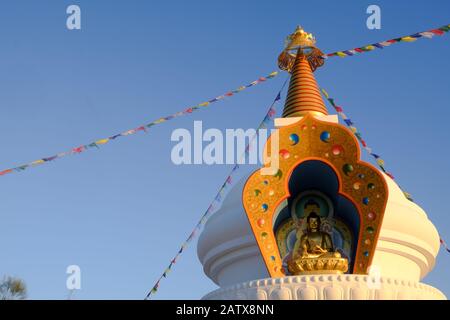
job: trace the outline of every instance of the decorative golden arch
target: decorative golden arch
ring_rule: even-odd
[[[273,229],[276,211],[280,204],[290,196],[288,184],[292,173],[297,166],[306,161],[311,160],[321,161],[330,166],[335,172],[339,182],[338,194],[352,202],[359,214],[360,226],[353,269],[349,272],[356,274],[366,274],[373,258],[383,218],[388,196],[388,188],[383,176],[375,167],[370,164],[360,160],[360,149],[356,137],[346,128],[339,124],[322,121],[310,115],[306,115],[297,122],[278,129],[279,145],[279,169],[274,171],[274,175],[264,175],[260,172],[262,168],[255,171],[248,179],[243,189],[242,199],[245,210],[258,245],[269,273],[271,277],[283,277],[285,273],[282,267],[282,262]],[[264,154],[264,167],[270,168],[270,155],[265,151],[269,149],[274,135],[267,140]]]

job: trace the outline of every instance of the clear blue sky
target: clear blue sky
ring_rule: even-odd
[[[351,48],[449,24],[450,1],[209,1],[16,1],[2,1],[0,13],[0,170],[34,160],[129,129],[213,97],[276,70],[276,61],[285,37],[299,24],[316,36],[320,48],[326,52]],[[20,173],[0,177],[0,275],[9,274],[24,278],[32,299],[64,299],[67,295],[65,270],[69,264],[78,264],[82,270],[82,290],[75,293],[78,299],[142,299],[167,265],[206,208],[232,166],[174,166],[170,158],[172,129],[193,127],[193,120],[202,120],[205,128],[248,128],[257,126],[285,77],[284,75],[194,114],[154,127],[147,135],[139,134],[88,152]],[[425,210],[444,238],[450,241],[450,216],[447,202],[450,197],[448,159],[450,155],[450,93],[448,89],[450,39],[448,35],[430,40],[426,39],[344,59],[332,58],[316,74],[318,82],[343,106],[374,150],[383,156],[388,169]],[[194,244],[186,250],[168,278],[162,282],[156,298],[177,298],[196,299],[217,287],[203,274]],[[450,298],[450,255],[441,250],[435,269],[424,281],[438,287]],[[82,31],[66,30],[66,6],[77,3],[82,9]],[[366,9],[369,4],[379,4],[382,10],[382,30],[366,29]]]

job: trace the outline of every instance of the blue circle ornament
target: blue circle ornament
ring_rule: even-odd
[[[320,138],[322,142],[328,143],[330,140],[331,135],[330,134],[328,131],[324,131],[320,134]]]
[[[300,140],[298,135],[294,133],[293,133],[289,136],[289,140],[293,143],[290,145],[294,145],[298,144],[299,140]]]

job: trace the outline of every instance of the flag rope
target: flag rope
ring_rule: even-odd
[[[388,40],[348,50],[338,51],[326,54],[321,57],[325,59],[335,56],[343,57],[352,56],[356,54],[367,52],[377,49],[382,49],[396,43],[403,42],[413,42],[421,38],[426,38],[430,39],[436,36],[442,36],[450,30],[450,23],[439,28],[421,32],[406,36],[395,38]]]
[[[326,90],[322,88],[321,90],[326,99],[335,110],[341,118],[351,131],[356,137],[361,144],[364,149],[368,152],[368,154],[374,158],[377,164],[382,171],[393,180],[395,180],[394,176],[389,172],[385,168],[385,163],[383,159],[377,154],[373,152],[371,147],[369,147],[359,131],[354,125],[354,123],[344,112],[342,107],[337,105],[336,104],[333,98],[331,98]],[[409,193],[402,190],[402,191],[408,200],[413,201],[412,197]]]
[[[54,155],[36,160],[26,164],[0,171],[0,177],[11,173],[24,171],[28,168],[37,166],[67,156],[81,153],[89,149],[96,148],[109,142],[115,140],[120,137],[129,136],[141,132],[147,132],[147,130],[155,125],[162,123],[177,117],[187,115],[211,104],[232,96],[248,88],[264,82],[275,77],[280,73],[278,71],[274,71],[265,77],[261,77],[254,81],[246,85],[243,85],[234,90],[229,91],[210,100],[198,104],[194,106],[165,117],[160,118],[154,121],[136,128],[128,130],[118,134],[113,135],[107,138],[100,139],[90,143],[73,148],[66,152],[62,152]]]
[[[442,238],[440,235],[440,243],[449,254],[450,252],[450,250],[447,244]]]
[[[172,268],[182,253],[195,236],[196,234],[206,222],[209,217],[217,205],[221,203],[222,197],[224,193],[233,182],[233,176],[239,168],[239,164],[236,164],[219,189],[219,190],[207,209],[198,222],[193,230],[185,241],[184,241],[179,250],[167,267],[155,283],[151,290],[148,293],[144,299],[147,300],[158,291],[160,282],[164,278],[166,278],[168,273],[172,270]],[[257,128],[256,132],[247,144],[245,150],[241,156],[241,160],[249,152],[251,144],[258,134],[259,129],[265,128],[269,122],[273,119],[276,113],[276,104],[281,100],[281,93],[286,85],[286,84],[289,79],[289,76],[283,84],[263,119]]]

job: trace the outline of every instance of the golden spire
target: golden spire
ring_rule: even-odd
[[[287,37],[286,41],[285,48],[278,58],[278,64],[280,69],[288,71],[292,74],[283,113],[283,117],[292,117],[303,116],[309,113],[316,115],[328,115],[327,110],[323,102],[318,85],[313,74],[316,69],[324,64],[323,54],[315,45],[316,40],[313,35],[304,31],[301,27],[297,27],[294,33]]]

